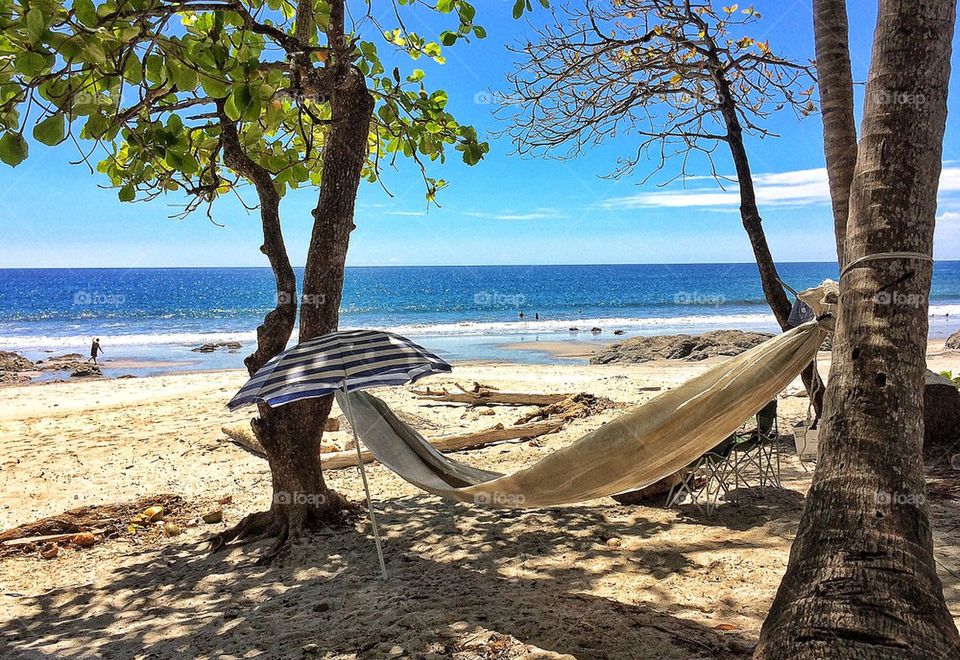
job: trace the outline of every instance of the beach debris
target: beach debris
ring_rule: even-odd
[[[135,534],[139,528],[130,524],[131,519],[142,515],[151,507],[162,508],[166,517],[173,511],[184,509],[185,502],[181,496],[167,494],[157,494],[126,502],[83,506],[0,532],[0,556],[14,553],[33,552],[45,542],[76,547],[88,547],[105,539],[121,536],[125,530]],[[144,527],[152,525],[148,521]]]
[[[771,338],[772,334],[734,330],[719,330],[697,335],[638,336],[615,344],[594,354],[590,359],[590,364],[641,363],[660,359],[675,360],[698,361],[709,358],[735,356]]]
[[[325,422],[324,431],[327,432],[335,432],[340,431],[341,427],[341,423],[339,417],[329,416]]]
[[[198,347],[190,350],[193,352],[200,352],[204,353],[213,352],[221,348],[225,348],[231,351],[239,350],[242,346],[241,342],[235,341],[222,341],[216,342],[205,343]]]
[[[214,524],[222,522],[223,518],[223,513],[222,509],[217,509],[204,514],[202,517],[203,522],[209,524]]]
[[[163,532],[165,537],[171,537],[179,535],[182,531],[180,526],[175,523],[170,521],[166,521],[163,525]]]
[[[618,548],[622,546],[622,539],[614,537],[607,540],[606,545],[611,548]]]
[[[302,649],[303,652],[310,655],[315,655],[319,653],[320,649],[319,645],[315,643],[310,643],[303,646]]]
[[[48,542],[41,547],[40,551],[40,555],[43,559],[48,560],[53,559],[57,557],[59,552],[59,546],[52,542]]]
[[[574,395],[569,393],[563,394],[520,393],[502,392],[492,387],[475,383],[470,391],[457,384],[460,392],[450,392],[445,389],[437,390],[428,389],[424,390],[413,390],[412,393],[419,398],[428,399],[450,403],[463,403],[473,406],[507,405],[512,406],[527,406],[531,405],[540,406],[559,402]]]
[[[519,418],[515,423],[522,424],[557,417],[565,422],[574,419],[585,418],[608,409],[616,407],[615,403],[611,400],[588,393],[579,393],[570,396],[558,402],[544,406]]]
[[[254,435],[248,423],[228,426],[222,426],[221,430],[230,442],[238,446],[251,454],[260,458],[266,458],[266,452]]]
[[[70,532],[68,533],[50,534],[35,536],[28,536],[16,538],[11,538],[3,541],[2,546],[9,548],[20,546],[30,546],[46,542],[72,542],[82,546],[82,543],[75,541],[80,534]],[[90,536],[103,533],[107,530],[101,529],[96,529],[89,532]]]
[[[96,535],[92,532],[84,532],[75,535],[70,539],[73,544],[83,548],[92,547],[97,541]]]
[[[223,505],[228,505],[233,503],[233,497],[232,495],[228,495],[223,497],[218,500],[218,504]]]

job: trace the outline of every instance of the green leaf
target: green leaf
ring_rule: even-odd
[[[20,73],[29,76],[36,76],[41,74],[47,69],[48,63],[47,57],[42,54],[28,51],[16,55],[15,70]]]
[[[74,13],[81,23],[88,27],[95,28],[99,22],[95,7],[94,6],[92,0],[73,0],[73,7]]]
[[[119,190],[118,195],[119,201],[124,202],[130,202],[134,200],[136,196],[134,186],[127,184],[129,185],[124,186]]]
[[[28,154],[28,147],[27,143],[22,136],[16,133],[6,132],[0,140],[0,160],[10,166],[15,167],[25,160]]]
[[[516,0],[514,4],[512,14],[514,19],[519,19],[522,15],[525,9],[526,4],[525,0]]]
[[[228,84],[219,78],[205,75],[201,75],[200,82],[207,95],[213,98],[223,98],[228,96],[229,91]]]
[[[441,34],[441,43],[445,46],[451,46],[455,44],[458,38],[458,34],[450,31],[446,31]]]
[[[44,144],[49,146],[53,146],[58,144],[66,138],[64,114],[56,113],[39,122],[33,129],[33,135],[35,139]]]
[[[27,34],[31,44],[35,45],[40,42],[47,28],[47,21],[39,7],[33,7],[26,13],[26,22]]]

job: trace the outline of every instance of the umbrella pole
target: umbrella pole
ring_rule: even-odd
[[[349,392],[345,391],[346,410],[345,412],[349,420],[353,436],[358,457],[358,465],[361,475],[367,503],[379,561],[381,570],[382,578],[387,580],[387,574],[380,536],[371,497],[365,472],[360,443],[353,417],[349,396]]]

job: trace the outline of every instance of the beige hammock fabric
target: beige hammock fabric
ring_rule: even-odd
[[[492,507],[533,508],[580,502],[641,488],[670,475],[709,451],[771,400],[811,362],[832,327],[832,312],[839,292],[836,283],[828,280],[818,287],[804,291],[798,296],[812,308],[817,318],[769,340],[648,401],[528,467],[508,475],[476,469],[440,454],[426,439],[397,417],[383,401],[365,392],[337,393],[339,404],[354,422],[357,433],[378,460],[414,486],[448,499]]]

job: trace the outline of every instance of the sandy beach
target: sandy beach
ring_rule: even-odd
[[[0,423],[4,459],[0,473],[0,528],[4,529],[75,507],[175,494],[183,498],[181,535],[133,534],[45,560],[33,553],[0,558],[0,640],[12,655],[76,657],[384,657],[737,657],[749,655],[783,571],[811,475],[791,450],[783,456],[784,489],[750,489],[709,517],[695,507],[626,506],[609,499],[547,510],[491,511],[427,496],[375,463],[367,471],[384,534],[389,580],[380,582],[369,524],[312,536],[270,567],[254,566],[258,546],[235,548],[213,557],[204,552],[203,539],[270,503],[270,474],[265,462],[224,441],[221,425],[246,421],[249,412],[228,413],[223,404],[246,379],[241,370],[132,379],[58,383],[5,388]],[[593,392],[627,407],[655,395],[654,387],[672,388],[714,361],[597,366],[458,363],[453,374],[422,381],[432,387],[479,382],[515,392]],[[495,407],[491,412],[413,398],[407,387],[381,394],[430,438],[511,423],[526,409]],[[532,463],[619,413],[615,408],[568,424],[561,432],[521,443],[503,443],[456,455],[474,465],[505,472]],[[950,609],[960,622],[960,509],[954,499],[931,494],[937,558]],[[355,468],[326,472],[331,486],[359,502],[363,491]],[[784,394],[779,405],[781,429],[805,416],[807,398]],[[960,355],[932,343],[930,368],[960,370]],[[205,525],[198,518],[223,500],[224,522]],[[347,431],[327,434],[326,440],[346,447]]]

